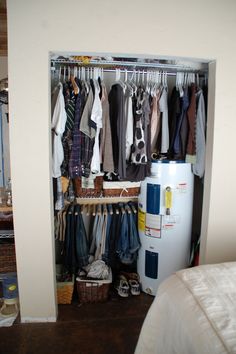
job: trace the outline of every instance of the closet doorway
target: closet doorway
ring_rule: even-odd
[[[192,244],[192,256],[190,264],[194,265],[198,264],[200,240],[201,237],[201,257],[204,262],[204,248],[210,180],[211,164],[211,149],[213,136],[213,122],[208,120],[213,117],[214,85],[213,81],[215,68],[214,63],[209,65],[209,61],[187,60],[175,58],[161,58],[137,56],[128,56],[73,53],[51,53],[50,60],[51,71],[52,115],[52,135],[57,133],[56,141],[52,137],[52,151],[54,155],[52,161],[54,182],[54,214],[57,221],[55,228],[56,250],[56,260],[58,264],[63,263],[63,253],[65,256],[66,224],[62,220],[68,220],[68,205],[73,204],[77,209],[73,211],[73,215],[81,214],[80,229],[84,229],[86,235],[91,235],[96,215],[109,215],[109,209],[112,204],[112,214],[120,213],[127,208],[135,215],[138,209],[138,196],[140,183],[146,176],[150,175],[150,166],[152,159],[169,159],[178,161],[186,159],[186,148],[178,151],[174,145],[179,116],[178,105],[182,100],[173,102],[175,95],[178,99],[184,97],[184,92],[189,95],[189,87],[194,84],[196,88],[200,88],[204,99],[204,135],[201,141],[204,161],[200,172],[195,169],[193,211]],[[93,134],[93,149],[90,145],[91,141],[80,136],[79,132],[75,136],[79,145],[74,149],[73,133],[69,128],[70,118],[75,123],[76,107],[72,103],[75,93],[84,90],[86,98],[78,107],[83,112],[88,108],[92,114],[92,103],[88,106],[89,89],[93,90],[94,98],[91,102],[95,102],[96,90],[104,86],[110,105],[113,98],[111,92],[114,83],[118,83],[124,91],[128,86],[131,94],[132,108],[124,104],[126,110],[133,110],[134,97],[139,87],[144,87],[143,93],[148,94],[149,116],[153,107],[153,101],[164,89],[166,93],[166,111],[161,110],[158,131],[154,145],[147,155],[143,155],[143,164],[135,165],[135,172],[133,168],[135,155],[132,151],[132,144],[135,138],[135,126],[132,130],[130,149],[127,158],[122,159],[119,155],[126,156],[128,149],[126,144],[129,139],[128,134],[122,135],[122,128],[115,137],[111,126],[109,126],[109,139],[104,145],[104,132],[99,121],[95,120],[101,105],[93,112],[95,119],[86,134]],[[66,114],[62,117],[61,130],[56,131],[58,127],[54,112],[58,97],[58,82],[61,86],[61,92]],[[60,138],[60,145],[64,150],[64,155],[59,170],[56,171],[57,157],[55,153],[58,142],[58,134]],[[68,280],[68,289],[72,290],[76,274]],[[74,164],[73,159],[64,159],[73,152],[78,161]],[[144,140],[149,139],[145,129],[142,133]],[[212,91],[208,94],[209,78]],[[167,140],[163,141],[163,136],[168,131]],[[113,157],[112,166],[108,166],[111,158]],[[135,264],[130,272],[136,272]],[[71,252],[73,242],[68,244]],[[113,113],[106,107],[108,115]],[[78,154],[78,149],[82,148],[83,152]],[[95,155],[92,154],[95,145],[96,149]],[[91,89],[92,82],[97,82]],[[64,133],[66,128],[70,135]],[[67,262],[69,255],[67,246]],[[117,152],[116,144],[120,145]],[[66,213],[60,212],[66,208]],[[176,119],[175,126],[172,119]],[[163,115],[167,117],[166,123]],[[109,125],[113,123],[110,118]],[[71,301],[72,291],[69,296]],[[83,144],[87,145],[86,149]]]

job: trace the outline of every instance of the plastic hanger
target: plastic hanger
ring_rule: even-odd
[[[119,210],[117,206],[116,206],[115,210],[117,215],[119,214]]]
[[[113,209],[111,204],[108,204],[108,208],[110,216],[111,215],[113,215]]]
[[[89,216],[92,211],[89,209],[91,209],[91,205],[88,204],[87,207],[87,211],[86,215]]]
[[[132,204],[134,203],[130,203],[130,206],[134,214],[138,213],[137,212],[137,211],[134,205]]]
[[[97,215],[101,215],[101,204],[98,204],[97,207]]]
[[[92,215],[95,216],[96,214],[96,206],[97,205],[93,204],[93,210]]]
[[[103,206],[103,214],[106,215],[107,215],[107,207],[105,203]]]
[[[122,203],[119,205],[120,207],[121,212],[124,216],[125,212],[125,209],[123,205],[123,203]]]
[[[61,82],[62,68],[60,65],[59,70],[59,82]]]
[[[64,82],[65,82],[66,76],[66,66],[64,66],[63,75]]]
[[[129,214],[133,213],[132,212],[130,207],[129,204],[126,204],[125,207],[125,209],[128,213]]]
[[[75,79],[73,75],[71,75],[70,78],[70,80],[72,84],[74,92],[76,95],[79,93],[79,88],[75,81]]]
[[[84,212],[84,207],[85,206],[81,205],[80,213],[83,214]]]

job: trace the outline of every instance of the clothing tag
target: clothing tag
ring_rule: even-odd
[[[93,189],[95,188],[94,183],[94,181],[95,177],[93,176],[89,176],[88,178],[82,177],[81,183],[82,187],[82,188],[89,189]]]

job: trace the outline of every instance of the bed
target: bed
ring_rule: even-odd
[[[211,265],[203,265],[196,267],[179,271],[167,279],[160,285],[157,295],[152,304],[148,312],[142,327],[136,348],[135,354],[203,354],[207,353],[214,354],[236,353],[236,262],[228,262]]]

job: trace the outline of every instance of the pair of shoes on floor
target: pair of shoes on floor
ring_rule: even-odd
[[[133,295],[135,296],[140,295],[140,285],[138,279],[138,277],[136,277],[136,279],[126,277],[124,274],[120,274],[116,288],[118,292],[118,295],[122,297],[127,297],[129,296],[129,292]],[[134,272],[133,274],[135,274]]]

